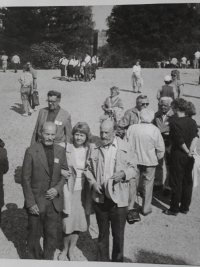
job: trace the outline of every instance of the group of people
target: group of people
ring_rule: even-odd
[[[2,66],[3,72],[6,72],[8,64],[8,57],[4,51],[3,50],[3,55],[1,56]],[[15,74],[16,72],[17,74],[17,70],[20,63],[20,58],[18,54],[16,54],[12,57],[11,61],[14,65]]]
[[[59,63],[61,71],[61,81],[66,81],[66,80],[70,82],[73,81],[82,81],[84,80],[85,82],[89,81],[93,78],[96,79],[96,69],[97,71],[99,61],[97,56],[95,55],[94,54],[92,58],[89,54],[87,52],[84,58],[74,56],[70,56],[68,60],[65,54],[63,54],[63,56],[59,61]]]
[[[120,89],[115,86],[110,89],[110,96],[106,98],[102,106],[104,113],[100,119],[99,137],[91,134],[88,122],[78,122],[72,129],[71,115],[60,107],[61,93],[56,91],[49,91],[47,95],[48,107],[40,109],[29,147],[25,153],[22,170],[22,185],[28,217],[28,226],[27,249],[29,259],[40,259],[53,260],[57,242],[57,223],[60,213],[62,218],[63,247],[57,259],[74,261],[74,249],[81,232],[87,231],[90,223],[90,215],[95,213],[99,230],[97,250],[97,261],[110,261],[109,246],[109,229],[111,225],[113,240],[113,246],[111,260],[115,262],[124,262],[124,234],[126,221],[132,223],[135,219],[135,205],[137,195],[142,196],[142,207],[136,211],[146,217],[153,211],[151,206],[153,191],[160,191],[166,197],[171,197],[170,209],[162,211],[167,215],[177,216],[179,212],[187,214],[191,203],[193,186],[192,171],[194,163],[193,155],[199,136],[196,122],[191,117],[196,114],[194,105],[181,98],[182,92],[179,72],[175,70],[171,72],[171,77],[165,77],[165,84],[159,92],[158,110],[155,114],[149,107],[149,98],[145,95],[139,95],[136,99],[136,106],[128,110],[123,114],[124,107],[122,101],[119,97]],[[8,170],[7,150],[3,149],[4,158],[0,160],[2,175]],[[26,66],[24,78],[20,78],[22,88],[26,88],[26,76],[33,82],[33,77],[30,73],[30,66]],[[40,224],[43,225],[44,236],[43,251],[40,245]],[[137,62],[133,72],[141,71]],[[31,114],[30,107],[26,106]]]

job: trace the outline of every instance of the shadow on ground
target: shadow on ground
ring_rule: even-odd
[[[133,91],[132,90],[120,89],[120,91],[128,92],[133,93]]]
[[[7,239],[13,243],[15,247],[20,258],[21,259],[27,259],[26,246],[27,227],[28,223],[28,217],[25,209],[19,209],[17,205],[13,203],[6,204],[7,210],[3,211],[2,214],[2,230]]]
[[[174,257],[167,255],[161,254],[151,251],[140,250],[135,256],[134,258],[135,258],[134,262],[139,263],[159,264],[164,264],[181,265],[188,265],[190,264],[182,259]]]
[[[96,261],[97,257],[97,238],[93,239],[92,238],[88,230],[87,232],[85,232],[81,233],[77,243],[77,247],[81,250],[83,254],[88,261]]]
[[[18,106],[11,106],[10,110],[12,110],[21,115],[23,114],[23,105],[19,103],[15,103],[13,104]]]
[[[183,96],[188,97],[200,99],[200,97],[196,96],[189,95],[183,94]]]

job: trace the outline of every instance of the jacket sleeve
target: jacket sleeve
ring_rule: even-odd
[[[120,127],[127,128],[129,126],[130,122],[130,111],[126,111],[124,115],[120,120],[118,124]]]
[[[159,159],[163,158],[165,151],[165,146],[163,138],[159,130],[159,129],[156,128],[155,135],[155,146],[157,158]]]
[[[71,120],[71,116],[69,115],[66,122],[65,129],[66,141],[64,142],[69,142],[70,143],[71,132],[72,130]]]
[[[92,185],[96,182],[96,178],[95,180],[92,170],[88,168],[84,173],[87,180],[91,189]]]
[[[61,175],[61,172],[60,174],[60,178],[58,182],[54,187],[58,192],[60,196],[62,194],[64,183],[65,185],[66,181],[65,177]],[[62,162],[61,169],[66,169],[64,170],[68,169],[68,166],[66,156],[65,149],[63,149],[63,153],[61,157],[63,159]]]
[[[31,141],[31,145],[34,145],[38,140],[38,135],[37,135],[39,124],[41,111],[39,111],[38,117],[36,123],[33,133]]]
[[[25,199],[25,203],[27,208],[29,208],[35,205],[36,205],[36,203],[34,195],[32,191],[31,185],[32,169],[32,156],[30,152],[30,148],[28,148],[25,153],[25,155],[22,168],[22,186]]]
[[[7,156],[7,150],[5,148],[1,148],[3,157],[2,156],[2,160],[0,162],[0,166],[3,172],[3,174],[6,174],[8,172],[9,168],[9,164]]]

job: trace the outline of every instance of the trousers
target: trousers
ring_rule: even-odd
[[[156,169],[155,176],[154,185],[159,186],[164,185],[165,189],[170,189],[169,184],[169,168],[167,158],[169,154],[168,152],[165,152],[164,156],[160,161],[159,159],[159,163],[156,167]]]
[[[127,207],[117,207],[117,204],[110,199],[105,196],[104,203],[95,203],[95,210],[97,222],[99,230],[98,243],[98,248],[97,261],[101,261],[108,262],[110,261],[109,252],[109,244],[110,224],[111,226],[113,241],[112,262],[123,262],[124,252],[124,234],[126,221],[127,211]]]
[[[26,88],[22,87],[21,90],[21,98],[24,110],[24,111],[27,115],[28,113],[31,109],[31,88],[29,87]]]
[[[141,179],[143,190],[142,188],[143,193],[142,208],[142,212],[144,213],[148,213],[152,211],[151,206],[152,197],[153,191],[153,187],[155,176],[155,172],[156,166],[151,166],[137,165],[138,170],[138,174],[136,177],[136,179],[131,179],[130,181],[129,194],[129,201],[128,210],[133,209],[137,194],[137,190],[140,178]]]
[[[89,80],[90,82],[90,66],[85,66],[84,69],[84,77],[85,81]]]
[[[192,171],[194,163],[194,158],[192,157],[193,158],[188,157],[188,155],[181,151],[176,151],[176,152],[170,155],[169,178],[169,184],[172,190],[172,192],[170,208],[171,211],[177,213],[180,211],[189,211],[189,207],[191,203],[192,196],[193,182],[192,175]],[[179,206],[180,203],[180,208]]]
[[[28,258],[31,259],[41,259],[41,248],[40,243],[41,231],[40,227],[43,226],[44,237],[43,248],[43,253],[44,257],[43,258],[47,260],[53,260],[54,256],[54,253],[56,249],[57,237],[57,223],[59,216],[59,214],[55,209],[52,201],[46,201],[46,204],[45,211],[41,213],[40,214],[39,216],[28,213],[28,238],[27,242]]]

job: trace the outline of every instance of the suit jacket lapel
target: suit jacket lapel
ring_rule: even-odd
[[[67,147],[66,150],[67,154],[67,158],[68,162],[69,160],[71,161],[69,162],[68,163],[69,167],[71,165],[74,169],[75,172],[77,172],[77,165],[75,156],[75,152],[73,146],[73,144],[67,143]]]
[[[56,171],[58,166],[59,166],[58,162],[59,164],[60,155],[59,157],[59,152],[56,145],[53,145],[54,151],[54,166],[53,170],[52,179],[53,180],[55,174],[56,176]],[[55,161],[58,160],[57,162]]]
[[[38,157],[44,167],[48,174],[49,175],[50,175],[49,170],[48,164],[45,152],[42,144],[41,143],[37,143],[37,149],[36,149]]]

